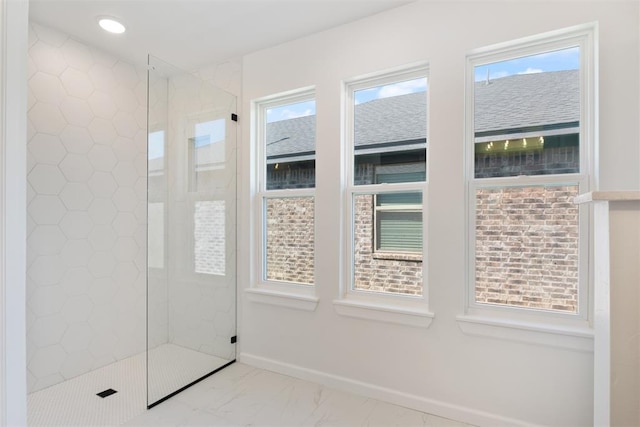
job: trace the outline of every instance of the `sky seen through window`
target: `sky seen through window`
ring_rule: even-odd
[[[487,77],[487,71],[490,80],[516,75],[579,69],[579,46],[522,57],[499,62],[476,66],[474,71],[475,81],[484,81]],[[356,105],[373,100],[419,92],[427,90],[427,78],[421,78],[360,90],[354,92]],[[316,115],[315,100],[308,101],[271,108],[267,110],[267,123],[307,116]]]

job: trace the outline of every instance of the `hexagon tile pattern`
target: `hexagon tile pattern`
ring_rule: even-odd
[[[28,301],[28,388],[32,392],[143,351],[145,345],[144,296],[145,250],[135,239],[146,232],[145,219],[132,215],[137,205],[146,205],[146,195],[136,190],[136,183],[146,180],[146,172],[133,167],[137,158],[146,157],[146,123],[132,117],[146,117],[146,72],[92,47],[85,45],[58,31],[34,23],[30,26],[29,61],[29,107],[28,180],[32,193],[28,207],[30,230],[28,241],[28,278],[32,286]],[[133,323],[120,319],[137,319]],[[123,304],[122,297],[130,298]]]

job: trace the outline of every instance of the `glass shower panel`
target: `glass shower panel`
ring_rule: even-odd
[[[236,307],[235,297],[236,291],[235,254],[236,230],[236,124],[231,118],[236,108],[236,97],[190,74],[150,56],[149,61],[148,112],[148,257],[147,363],[148,407],[152,407],[185,388],[235,361]]]

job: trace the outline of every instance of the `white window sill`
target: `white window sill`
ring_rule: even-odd
[[[530,322],[476,315],[459,315],[457,319],[459,326],[465,334],[496,338],[549,346],[585,352],[593,352],[593,340],[594,334],[592,329],[587,327],[558,325],[544,323]]]
[[[253,302],[278,306],[307,311],[315,311],[319,301],[318,297],[291,292],[277,291],[267,289],[255,288],[245,289],[244,292],[248,299]]]
[[[428,328],[434,318],[434,314],[422,307],[417,308],[413,307],[408,307],[397,304],[388,304],[376,302],[343,299],[333,301],[334,308],[338,314],[351,317],[417,327]]]

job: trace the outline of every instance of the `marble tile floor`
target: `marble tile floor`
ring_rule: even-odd
[[[325,387],[320,385],[238,363],[236,363],[146,412],[135,417],[123,424],[129,426],[336,426],[425,426],[452,427],[469,425],[427,414],[388,403]]]
[[[177,395],[147,411],[146,406],[146,358],[144,353],[28,395],[28,426],[218,426],[302,426],[424,426],[457,427],[469,425],[338,390],[243,364],[235,363]],[[189,356],[182,350],[168,347],[161,350],[167,354],[158,359],[175,362],[176,355]],[[97,397],[94,393],[112,387],[119,392],[103,399]],[[171,383],[172,375],[162,376],[163,382]],[[197,362],[200,358],[192,358],[192,362]]]

